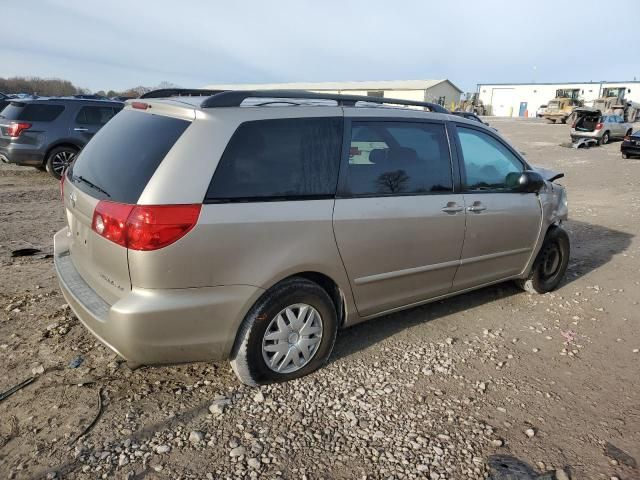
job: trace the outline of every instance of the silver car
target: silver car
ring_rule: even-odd
[[[54,236],[55,266],[64,296],[81,322],[108,347],[134,364],[157,364],[228,359],[241,382],[251,385],[292,379],[312,372],[328,360],[339,330],[369,319],[512,279],[529,292],[544,293],[557,288],[565,273],[569,257],[569,239],[561,223],[568,217],[565,189],[552,181],[561,176],[534,169],[501,135],[479,123],[451,115],[437,105],[401,100],[294,92],[235,92],[130,101],[87,145],[61,179],[67,226]],[[389,103],[422,107],[430,111],[389,107]]]
[[[612,139],[622,139],[626,136],[631,134],[632,130],[632,124],[624,121],[622,116],[615,114],[609,114],[603,115],[601,111],[596,109],[581,108],[575,110],[576,120],[572,125],[570,134],[573,141],[583,138],[592,139],[596,140],[599,145],[607,144]]]

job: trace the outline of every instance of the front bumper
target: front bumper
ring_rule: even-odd
[[[197,361],[221,360],[229,357],[239,327],[248,310],[264,291],[257,287],[242,285],[176,289],[141,289],[135,287],[112,305],[108,304],[84,281],[75,268],[67,246],[67,227],[54,236],[54,263],[63,295],[75,314],[88,330],[104,344],[126,360],[138,364],[168,364]]]

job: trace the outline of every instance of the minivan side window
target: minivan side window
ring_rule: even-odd
[[[462,151],[465,174],[466,178],[464,182],[466,191],[477,191],[510,190],[516,187],[520,176],[524,169],[524,165],[507,147],[487,133],[458,125],[457,129]]]
[[[115,115],[113,107],[91,106],[86,106],[81,108],[76,117],[76,123],[81,124],[104,125]]]
[[[298,118],[251,121],[241,124],[233,135],[220,160],[206,195],[206,202],[294,200],[334,197],[336,191],[342,139],[342,118]]]
[[[453,181],[449,150],[444,124],[430,123],[383,121],[354,121],[352,125],[348,164],[346,170],[346,178],[342,185],[341,196],[370,196],[415,195],[453,191]]]

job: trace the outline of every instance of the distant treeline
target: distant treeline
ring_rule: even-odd
[[[88,89],[75,86],[71,81],[60,79],[48,79],[37,77],[20,77],[4,78],[0,77],[0,92],[7,94],[13,94],[24,93],[41,96],[67,96],[79,94],[89,94],[93,93],[107,97],[126,96],[124,97],[135,98],[144,93],[154,89],[176,87],[176,85],[169,82],[161,82],[158,86],[152,87],[138,86],[122,91],[117,91],[113,90],[93,92]]]
[[[36,94],[40,96],[65,96],[86,93],[91,93],[85,89],[77,87],[67,80],[57,79],[47,79],[36,77],[22,77],[0,78],[0,92],[10,94],[25,93],[32,94]]]

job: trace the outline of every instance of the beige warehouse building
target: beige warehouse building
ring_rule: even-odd
[[[365,95],[436,103],[449,108],[458,103],[462,91],[446,78],[438,80],[416,80],[382,81],[332,82],[298,83],[244,84],[213,84],[203,87],[209,89],[232,90],[270,90],[284,89],[305,90],[323,93],[334,93],[356,95]]]

